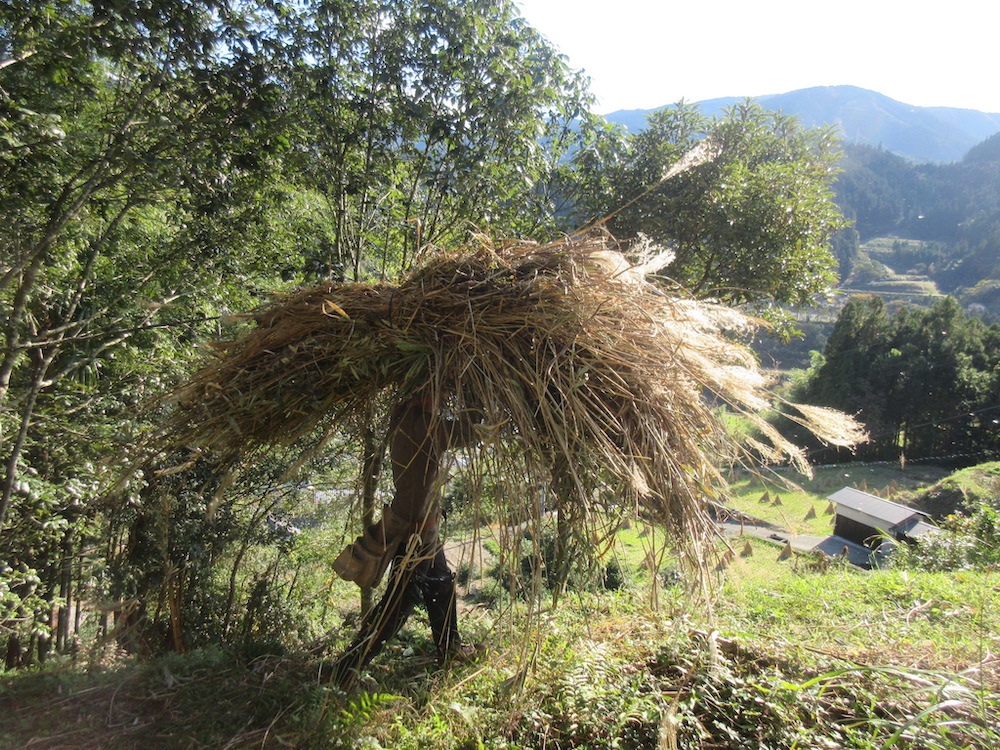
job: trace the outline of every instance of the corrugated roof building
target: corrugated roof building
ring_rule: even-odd
[[[912,542],[920,536],[936,528],[927,514],[917,510],[853,488],[844,488],[827,497],[836,505],[835,534],[860,544],[875,546],[879,537],[886,533],[899,541]]]

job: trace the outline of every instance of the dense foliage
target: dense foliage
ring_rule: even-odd
[[[893,566],[909,569],[936,571],[981,570],[995,570],[1000,563],[1000,461],[992,461],[964,468],[907,497],[907,503],[929,513],[939,521],[940,532],[922,536],[915,545],[900,544],[893,552]]]
[[[942,522],[938,531],[923,537],[913,546],[899,544],[893,552],[893,565],[898,567],[933,571],[994,570],[1000,565],[1000,510],[993,504],[983,503],[968,512],[949,515]]]
[[[830,190],[837,154],[832,131],[801,128],[793,117],[775,113],[749,101],[730,108],[722,118],[710,120],[685,103],[653,112],[644,130],[617,143],[609,139],[582,154],[582,170],[591,180],[582,202],[596,220],[608,217],[607,226],[620,238],[642,237],[671,248],[677,256],[665,273],[698,296],[717,298],[735,304],[806,305],[833,286],[835,269],[829,246],[832,234],[843,225]],[[650,190],[676,161],[696,143],[708,138],[716,157]]]
[[[881,296],[851,298],[842,310],[821,355],[796,386],[796,396],[807,402],[831,406],[856,414],[869,430],[871,442],[858,450],[863,457],[892,460],[931,460],[968,465],[998,455],[1000,443],[1000,325],[985,326],[978,317],[966,315],[954,299],[946,296],[929,309],[905,308],[890,318]]]

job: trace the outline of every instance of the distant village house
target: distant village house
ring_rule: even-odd
[[[877,546],[882,536],[886,534],[901,542],[913,543],[921,536],[936,529],[927,514],[911,508],[853,488],[846,487],[827,497],[836,507],[834,534],[856,543],[872,547]]]

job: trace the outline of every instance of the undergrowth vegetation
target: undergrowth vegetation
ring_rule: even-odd
[[[635,592],[575,597],[558,611],[536,616],[494,639],[489,653],[478,663],[438,672],[409,645],[394,649],[374,667],[365,688],[346,696],[323,684],[316,660],[304,654],[245,659],[232,652],[209,650],[168,657],[146,666],[122,666],[74,683],[67,674],[25,676],[5,696],[13,704],[15,721],[0,731],[3,742],[32,736],[55,711],[69,722],[32,747],[172,748],[177,747],[423,748],[716,747],[738,748],[933,747],[996,747],[1000,739],[994,719],[1000,704],[995,663],[963,656],[963,663],[921,665],[920,648],[908,643],[829,644],[822,632],[791,630],[781,639],[773,627],[755,634],[733,634],[753,618],[733,619],[732,611],[720,611],[712,627],[671,606],[651,613]],[[867,587],[864,603],[838,617],[844,627],[852,616],[862,634],[864,612],[893,608],[893,587],[883,584]],[[961,640],[984,657],[995,644],[997,612],[991,611]],[[988,583],[982,578],[962,583],[972,593]],[[813,595],[825,582],[813,580]]]
[[[718,573],[713,605],[691,603],[658,555],[656,536],[639,526],[619,530],[612,555],[622,585],[606,588],[599,577],[568,589],[555,609],[545,585],[534,587],[535,597],[477,597],[477,591],[503,588],[494,565],[468,565],[462,633],[485,649],[478,661],[437,669],[425,621],[419,615],[369,668],[357,690],[345,695],[328,685],[323,667],[351,632],[352,591],[329,582],[321,550],[329,541],[317,530],[305,530],[293,548],[312,626],[290,633],[280,648],[267,648],[267,638],[241,648],[206,648],[141,664],[108,652],[85,663],[7,678],[2,687],[7,719],[0,728],[0,747],[65,748],[348,748],[762,748],[1000,748],[996,716],[1000,708],[1000,590],[995,568],[947,573],[900,569],[862,571],[843,564],[818,571],[806,555],[778,561],[780,547],[763,539],[728,541],[743,552]]]
[[[209,646],[142,662],[109,645],[63,662],[50,660],[44,669],[6,675],[0,687],[5,718],[0,731],[1,748],[301,748],[305,750],[335,748],[749,748],[999,748],[1000,674],[1000,584],[986,534],[996,532],[995,511],[985,511],[982,471],[968,500],[982,511],[950,520],[943,540],[957,539],[980,555],[957,567],[941,549],[945,541],[894,553],[893,567],[868,571],[798,552],[788,557],[776,541],[750,534],[719,539],[720,550],[733,549],[714,573],[711,601],[691,601],[661,532],[639,523],[621,524],[594,549],[605,549],[604,557],[585,556],[571,569],[559,570],[555,520],[535,527],[501,528],[454,502],[448,531],[462,595],[462,634],[484,650],[477,661],[437,668],[425,618],[417,615],[364,674],[358,689],[346,695],[328,684],[328,665],[356,627],[356,590],[331,574],[330,559],[344,542],[336,522],[315,523],[326,507],[309,505],[278,531],[288,536],[279,561],[265,548],[247,545],[219,583],[251,592],[228,646]],[[735,477],[731,504],[749,517],[799,533],[829,533],[824,496],[849,483],[901,498],[931,478],[926,471],[877,467],[825,468],[796,489]]]

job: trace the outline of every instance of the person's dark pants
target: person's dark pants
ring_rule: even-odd
[[[356,677],[358,671],[368,664],[382,649],[385,643],[396,634],[413,612],[416,605],[422,601],[427,612],[439,660],[444,660],[460,643],[458,628],[454,576],[448,565],[442,545],[437,543],[408,557],[405,543],[400,546],[394,559],[384,595],[375,607],[364,617],[358,635],[336,663],[333,677],[343,689],[348,689]]]

